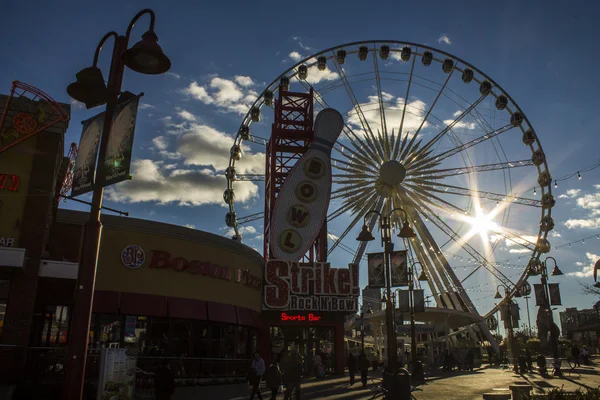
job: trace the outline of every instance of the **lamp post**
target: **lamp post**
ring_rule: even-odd
[[[358,241],[372,241],[375,239],[369,230],[366,223],[367,217],[371,214],[376,214],[379,218],[381,237],[381,242],[384,249],[384,263],[387,295],[384,300],[386,304],[386,333],[388,344],[388,368],[391,374],[396,373],[397,365],[397,346],[396,335],[394,327],[394,320],[391,290],[390,254],[393,250],[394,245],[391,239],[391,233],[392,229],[390,219],[394,212],[401,211],[404,215],[403,226],[397,236],[401,238],[411,238],[416,236],[408,221],[408,217],[406,211],[401,208],[393,208],[386,217],[376,210],[370,210],[365,214],[363,227],[357,238]]]
[[[158,39],[154,32],[155,14],[151,9],[143,9],[131,21],[124,36],[111,31],[103,37],[96,49],[92,66],[84,69],[76,75],[77,81],[67,87],[68,94],[74,99],[84,103],[88,109],[106,104],[103,129],[99,145],[98,163],[89,218],[84,229],[84,239],[78,274],[69,344],[66,363],[67,369],[66,396],[67,400],[80,400],[82,396],[91,316],[99,249],[102,227],[100,220],[100,212],[102,205],[104,176],[104,164],[114,112],[121,93],[122,80],[125,66],[139,73],[155,75],[167,72],[171,66],[171,62],[157,43]],[[114,37],[114,45],[108,81],[105,87],[102,72],[97,66],[99,53],[105,43],[110,37]],[[149,30],[142,35],[142,39],[128,50],[128,45],[132,29],[139,18],[147,13],[151,16]]]
[[[508,345],[510,353],[513,359],[513,371],[518,374],[518,358],[514,344],[514,337],[512,315],[512,308],[513,302],[510,296],[510,290],[504,285],[501,284],[497,286],[497,290],[494,299],[502,299],[502,295],[500,294],[499,289],[501,286],[504,290],[507,304],[507,315],[506,315],[508,322]],[[506,320],[505,325],[506,327]]]
[[[550,306],[550,300],[548,282],[547,262],[550,258],[554,263],[554,267],[551,276],[559,276],[563,274],[558,267],[556,260],[552,257],[546,257],[542,263],[541,274],[541,282],[543,286],[546,311],[548,312],[549,318],[551,337],[551,343],[553,355],[554,369],[554,376],[562,376],[562,373],[560,369],[560,363],[558,351],[558,335],[555,328],[554,330],[553,312]]]
[[[414,262],[409,269],[409,277],[408,281],[409,293],[410,308],[411,326],[411,360],[412,366],[414,371],[417,359],[416,352],[417,346],[416,335],[416,331],[414,311],[414,271],[416,264],[421,265],[421,273],[418,278],[419,281],[427,281],[427,277],[424,270],[423,266],[418,262]]]
[[[364,306],[365,305],[361,306],[361,315],[360,313],[361,321],[361,350],[363,354],[365,350],[365,345],[364,341],[365,337],[364,320],[364,314],[365,314],[364,310]],[[371,314],[373,312],[371,307],[369,305],[367,312],[367,313]]]
[[[526,301],[527,312],[528,324],[528,330],[529,336],[531,339],[532,335],[532,330],[531,325],[530,312],[528,302],[530,296],[526,295],[524,297]]]

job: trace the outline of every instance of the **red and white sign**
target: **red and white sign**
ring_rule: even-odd
[[[308,315],[303,315],[299,314],[291,315],[284,312],[282,312],[280,318],[281,321],[310,321],[312,322],[316,321],[320,321],[322,317],[318,315],[312,313],[308,313]]]
[[[269,260],[266,264],[265,272],[264,305],[265,310],[273,309],[307,311],[347,311],[351,312],[357,310],[357,298],[359,294],[358,279],[358,266],[350,263],[349,268],[331,268],[329,263],[306,263],[290,262],[279,260]]]

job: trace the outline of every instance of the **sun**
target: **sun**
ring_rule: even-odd
[[[497,231],[499,227],[493,220],[495,213],[491,213],[485,214],[481,208],[477,208],[475,217],[468,217],[468,221],[471,225],[472,234],[479,234],[482,236],[487,236],[487,231]]]

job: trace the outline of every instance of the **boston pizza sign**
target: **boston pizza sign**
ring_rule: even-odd
[[[313,311],[348,311],[353,312],[357,310],[357,298],[359,294],[358,277],[358,266],[350,263],[349,268],[331,268],[330,263],[306,263],[290,262],[279,260],[269,260],[266,264],[265,274],[264,301],[263,309],[268,310]]]

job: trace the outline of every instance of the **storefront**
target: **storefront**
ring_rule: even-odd
[[[347,268],[332,268],[329,263],[292,263],[276,260],[269,260],[265,267],[265,282],[263,290],[263,309],[264,333],[269,339],[261,342],[261,352],[269,362],[288,352],[295,351],[302,357],[306,371],[312,371],[315,356],[319,355],[331,372],[343,373],[345,362],[344,339],[345,322],[348,315],[353,315],[357,308],[358,282],[358,267],[352,264]]]
[[[90,350],[106,347],[133,348],[139,353],[138,368],[151,370],[163,358],[176,360],[174,367],[181,378],[197,378],[245,374],[253,352],[258,349],[261,305],[262,257],[251,248],[220,236],[183,227],[150,221],[103,215],[103,227],[90,332]],[[37,316],[32,327],[32,347],[67,347],[69,326],[83,227],[88,214],[69,210],[58,210],[51,232],[48,257],[42,260],[36,306]]]

